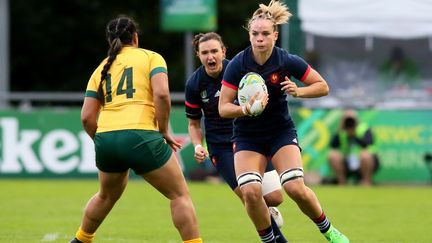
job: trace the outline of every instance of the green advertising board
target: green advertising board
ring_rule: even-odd
[[[74,109],[72,110],[43,110],[27,112],[9,111],[0,111],[0,177],[61,177],[65,176],[72,177],[81,177],[94,176],[97,171],[94,164],[94,149],[93,142],[83,130],[80,119],[80,109]]]
[[[399,111],[363,110],[358,112],[360,120],[369,124],[372,128],[375,136],[381,168],[377,173],[374,178],[376,182],[416,182],[423,183],[431,180],[430,172],[424,160],[425,153],[432,152],[432,112],[428,111]],[[326,157],[327,155],[331,136],[337,129],[342,114],[342,110],[321,110],[299,109],[293,113],[297,124],[299,140],[303,149],[302,153],[305,169],[308,171],[319,171],[322,176],[331,176],[332,173],[329,168]]]
[[[161,25],[163,30],[168,31],[215,31],[217,26],[216,0],[161,0]]]
[[[46,177],[56,178],[73,177],[96,177],[97,170],[94,164],[94,147],[92,141],[82,129],[79,109],[55,110],[37,110],[29,112],[9,111],[0,111],[0,178],[23,177],[41,178]],[[381,163],[381,167],[374,179],[379,183],[427,183],[431,181],[430,172],[424,161],[425,152],[432,152],[432,111],[393,111],[361,110],[358,115],[362,121],[370,124],[374,131]],[[318,173],[323,177],[332,175],[326,159],[331,136],[338,126],[342,110],[307,109],[301,108],[291,110],[291,114],[296,122],[299,140],[302,149],[302,156],[306,173],[311,172]],[[171,129],[176,139],[183,145],[183,149],[176,153],[177,157],[182,165],[186,176],[191,172],[198,169],[202,169],[202,165],[195,163],[193,156],[193,148],[187,133],[188,126],[183,107],[173,107],[171,114]]]

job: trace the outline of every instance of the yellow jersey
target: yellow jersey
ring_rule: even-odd
[[[158,131],[158,126],[155,117],[155,110],[152,90],[150,78],[154,75],[161,72],[167,73],[167,66],[165,61],[161,55],[155,52],[149,50],[133,47],[123,47],[112,64],[109,70],[106,78],[102,84],[103,94],[105,100],[99,115],[97,125],[98,123],[97,133],[118,130],[133,129],[154,130]],[[97,68],[92,74],[88,83],[85,96],[100,99],[98,89],[101,84],[101,72],[107,60],[107,57]]]

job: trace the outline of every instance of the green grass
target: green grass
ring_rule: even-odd
[[[312,186],[329,218],[335,226],[349,236],[352,242],[408,242],[432,242],[432,189],[428,187],[384,186],[369,188],[353,187]],[[81,220],[83,207],[98,188],[97,180],[0,180],[0,242],[68,242],[73,236]],[[168,201],[154,189],[141,180],[131,180],[123,196],[97,232],[96,242],[157,242],[182,242],[171,222]],[[189,183],[191,192],[198,215],[202,236],[206,243],[243,243],[260,242],[240,202],[225,184],[218,185],[199,183]],[[325,240],[310,220],[304,216],[289,198],[285,196],[285,201],[279,208],[283,215],[285,222],[282,230],[291,243],[310,242],[325,242]]]

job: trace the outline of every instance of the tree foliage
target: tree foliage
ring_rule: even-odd
[[[140,35],[140,47],[153,50],[163,55],[167,62],[169,72],[171,91],[183,91],[185,79],[184,48],[184,34],[180,32],[162,32],[160,25],[160,1],[127,0],[123,1],[99,0],[71,0],[67,1],[47,0],[42,1],[34,0],[15,0],[10,2],[10,32],[11,82],[10,86],[12,91],[84,91],[89,77],[98,64],[106,55],[108,47],[104,34],[106,22],[122,13],[134,18],[142,31]],[[247,20],[262,1],[229,0],[231,1],[218,1],[218,27],[217,32],[223,37],[228,49],[228,58],[232,57],[249,44],[247,32],[243,28]]]

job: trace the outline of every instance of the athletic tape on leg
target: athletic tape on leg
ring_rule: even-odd
[[[247,184],[252,183],[262,183],[262,178],[260,174],[256,172],[247,172],[242,174],[237,177],[237,181],[240,188],[241,187]]]
[[[265,172],[262,180],[262,194],[265,195],[266,195],[273,192],[273,191],[280,190],[281,188],[280,179],[279,174],[275,171],[277,170],[273,170],[271,171]]]
[[[281,185],[282,185],[287,182],[291,180],[292,180],[303,177],[304,176],[303,169],[301,168],[292,168],[294,169],[289,169],[283,172],[280,176]]]

